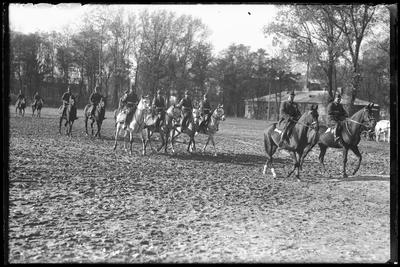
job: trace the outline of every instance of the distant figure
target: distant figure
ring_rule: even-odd
[[[190,121],[192,115],[193,107],[192,101],[189,96],[189,92],[190,91],[186,90],[184,96],[180,102],[177,106],[177,107],[182,109],[183,117],[181,123],[182,131],[187,128],[188,121]]]
[[[38,92],[36,92],[33,98],[34,102],[33,103],[34,107],[35,105],[36,107],[40,100],[41,101],[43,102],[43,100],[40,96]]]
[[[131,89],[126,91],[125,94],[121,97],[120,102],[120,110],[127,109],[127,114],[123,129],[126,129],[131,121],[136,110],[136,107],[139,101],[137,96],[134,90],[134,85],[132,85]]]
[[[89,101],[90,99],[91,109],[91,116],[94,117],[95,111],[96,108],[103,96],[100,93],[100,86],[96,86],[95,89],[95,90],[91,95]]]
[[[284,141],[288,139],[287,133],[291,130],[298,120],[300,118],[301,114],[298,108],[298,104],[294,102],[294,100],[295,94],[293,90],[289,95],[288,100],[283,102],[281,105],[280,111],[280,115],[281,119],[280,118],[279,125],[282,126],[283,124],[283,129],[280,141],[278,145],[280,147],[282,146]]]
[[[202,122],[200,124],[200,128],[202,128],[206,129],[210,120],[211,116],[211,106],[208,100],[208,95],[206,94],[204,94],[203,99],[200,104],[200,109],[201,115],[203,118]]]
[[[158,129],[160,126],[161,122],[163,122],[165,118],[165,114],[166,104],[165,100],[163,96],[161,96],[161,90],[159,89],[157,90],[157,94],[154,98],[152,103],[152,107],[154,108],[157,115],[157,119],[155,125],[155,129]]]
[[[341,129],[343,121],[348,117],[348,115],[346,111],[343,107],[341,103],[341,95],[338,91],[335,95],[334,101],[328,104],[327,108],[328,118],[328,126],[331,127],[335,127],[334,133],[335,141],[336,142],[343,143],[343,141],[339,133]]]
[[[69,86],[68,85],[67,92],[64,93],[62,97],[62,104],[63,102],[62,109],[62,116],[65,116],[66,118],[66,111],[69,104],[71,100],[74,100],[75,102],[75,97],[71,92],[71,90]],[[71,120],[73,120],[77,119],[76,113],[74,108],[73,111],[75,112],[72,112],[71,117],[72,115]]]
[[[20,90],[18,95],[17,98],[15,106],[19,106],[18,105],[21,101],[26,102],[24,94],[23,95],[22,90]]]

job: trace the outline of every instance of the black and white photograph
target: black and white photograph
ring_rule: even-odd
[[[3,119],[6,125],[7,163],[3,185],[3,199],[7,200],[3,212],[4,264],[48,263],[305,263],[396,263],[398,245],[398,205],[393,202],[398,193],[392,146],[398,144],[397,129],[397,73],[398,29],[397,4],[341,3],[340,4],[241,3],[99,4],[61,3],[10,3],[6,6],[7,22],[2,31],[8,42],[3,47]]]

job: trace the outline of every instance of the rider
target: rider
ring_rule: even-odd
[[[62,96],[62,100],[63,104],[62,109],[63,109],[62,114],[62,116],[66,116],[66,113],[67,107],[70,103],[71,98],[72,99],[75,100],[75,96],[71,93],[71,90],[69,86],[67,88],[67,92],[65,92]],[[76,113],[76,109],[74,109],[72,114],[71,115],[73,120],[77,119]]]
[[[18,106],[18,105],[22,100],[26,102],[25,99],[25,97],[23,93],[22,94],[22,89],[21,91],[20,89],[19,94],[16,101],[16,106]]]
[[[328,104],[327,108],[328,118],[328,124],[335,127],[334,135],[335,139],[335,142],[339,141],[341,144],[343,141],[339,133],[341,129],[342,123],[348,116],[348,114],[340,102],[341,102],[341,95],[338,91],[335,96],[334,101]]]
[[[204,129],[206,129],[210,120],[211,116],[211,106],[208,100],[208,95],[206,94],[204,94],[203,99],[200,104],[200,111],[203,118],[204,118],[200,125],[200,128],[204,127]]]
[[[39,101],[42,101],[43,103],[43,99],[39,96],[38,92],[36,92],[33,98],[34,100],[33,105],[36,106]]]
[[[125,130],[128,126],[130,122],[133,117],[134,112],[136,111],[136,107],[139,100],[134,90],[135,90],[135,88],[133,84],[131,88],[132,89],[125,91],[125,94],[121,97],[120,102],[120,110],[127,108],[128,110],[127,116],[125,120],[124,127]]]
[[[92,106],[91,112],[91,116],[93,116],[94,117],[97,106],[100,102],[101,98],[102,100],[102,95],[100,93],[100,86],[96,86],[95,89],[95,91],[91,94],[90,99],[89,99]]]
[[[192,115],[193,105],[191,100],[189,97],[189,92],[187,89],[184,94],[184,96],[177,106],[179,108],[181,108],[183,113],[183,117],[181,122],[182,130],[186,129],[188,125],[186,125],[188,120],[190,120]]]
[[[281,147],[283,143],[287,138],[287,133],[295,124],[301,115],[301,114],[298,108],[298,104],[294,102],[295,93],[293,91],[289,94],[288,101],[284,101],[281,105],[280,112],[280,116],[281,118],[279,122],[279,125],[284,125],[284,126],[280,141],[278,145],[280,147]]]
[[[154,98],[152,102],[152,107],[155,109],[157,116],[156,124],[155,125],[157,130],[159,127],[161,122],[164,121],[165,117],[165,107],[166,109],[165,101],[164,97],[161,96],[161,90],[159,89],[157,90],[157,94]]]

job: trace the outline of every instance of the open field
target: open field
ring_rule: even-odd
[[[325,161],[331,177],[319,175],[318,152],[317,146],[307,157],[301,175],[302,181],[284,177],[291,166],[290,156],[280,151],[274,156],[278,178],[261,175],[265,158],[263,150],[263,131],[268,124],[264,121],[229,118],[220,125],[220,131],[215,135],[218,157],[212,157],[212,146],[204,155],[199,152],[186,153],[186,144],[177,143],[175,155],[150,152],[145,156],[140,156],[141,146],[139,136],[135,139],[133,156],[122,150],[122,141],[115,152],[112,150],[114,125],[111,112],[107,112],[102,131],[103,140],[89,138],[85,135],[82,110],[78,111],[78,119],[73,126],[73,138],[58,134],[58,121],[56,109],[46,108],[42,109],[42,118],[32,118],[29,108],[24,118],[15,117],[15,109],[11,105],[10,132],[9,185],[9,263],[57,263],[76,262],[80,263],[205,262],[341,262],[386,262],[389,258],[390,223],[389,208],[390,197],[389,180],[390,149],[388,143],[365,141],[359,144],[363,157],[359,173],[346,179],[341,178],[342,155],[340,150],[328,150]],[[349,151],[348,174],[355,168],[356,157]],[[198,149],[204,144],[206,137],[200,134],[196,139]]]

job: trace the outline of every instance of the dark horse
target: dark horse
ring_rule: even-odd
[[[91,129],[91,135],[93,136],[94,131],[93,126],[94,122],[96,122],[97,127],[97,131],[94,137],[99,136],[97,137],[101,138],[100,132],[103,120],[105,119],[106,99],[105,97],[102,97],[94,112],[94,115],[91,114],[91,107],[93,108],[92,104],[87,104],[84,109],[84,113],[85,129],[87,135],[89,135],[88,133],[87,124],[89,119],[91,119],[91,125],[90,123]]]
[[[318,140],[318,130],[319,126],[318,121],[318,105],[312,105],[309,111],[305,112],[296,123],[291,131],[292,133],[288,141],[284,141],[282,148],[292,153],[294,164],[293,170],[290,171],[287,176],[288,178],[297,168],[296,179],[300,178],[299,172],[304,159],[308,153],[317,142]],[[276,123],[274,123],[264,131],[264,145],[267,157],[267,160],[263,172],[265,174],[267,168],[271,166],[271,171],[275,179],[276,176],[272,163],[272,157],[278,147],[278,144],[280,140],[281,133],[276,131]]]
[[[40,117],[41,115],[41,110],[43,106],[43,102],[42,99],[41,99],[37,101],[32,104],[32,118],[35,114],[35,111],[37,111],[37,117]]]
[[[16,108],[16,113],[17,115],[19,110],[19,114],[23,117],[25,113],[26,103],[25,99],[21,99],[23,100],[17,100],[17,102],[15,106]]]
[[[373,103],[371,103],[357,112],[349,119],[348,118],[343,122],[343,126],[340,133],[341,137],[344,142],[343,145],[334,142],[334,137],[332,131],[327,131],[328,127],[321,125],[320,130],[320,135],[319,139],[318,144],[320,148],[319,160],[325,173],[326,173],[324,162],[324,157],[328,147],[335,148],[341,148],[343,151],[343,177],[345,178],[349,176],[346,173],[346,167],[348,151],[350,148],[358,158],[358,162],[357,166],[353,172],[353,176],[357,172],[360,166],[362,158],[361,154],[358,148],[359,143],[361,138],[361,133],[364,127],[372,129],[375,125],[376,121],[372,113]]]
[[[147,138],[145,142],[145,149],[148,142],[152,149],[150,139],[154,132],[159,132],[161,139],[162,144],[158,147],[157,152],[159,152],[164,146],[165,150],[165,153],[167,153],[168,143],[171,133],[175,126],[179,121],[181,117],[181,110],[177,107],[175,105],[171,105],[167,110],[165,114],[164,120],[160,122],[160,127],[156,129],[155,124],[156,120],[156,116],[149,115],[145,120],[144,132],[146,131]]]
[[[75,99],[74,97],[71,97],[68,105],[67,106],[65,114],[62,113],[62,106],[60,107],[61,113],[60,119],[59,122],[59,132],[61,135],[61,125],[63,120],[65,119],[66,121],[64,125],[66,128],[66,133],[68,136],[72,136],[72,126],[74,122],[77,118],[76,116],[77,110],[76,106]]]

